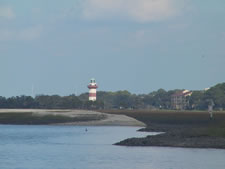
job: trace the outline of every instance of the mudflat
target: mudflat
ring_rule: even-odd
[[[52,125],[85,125],[85,126],[89,125],[93,126],[98,125],[124,126],[145,126],[145,124],[131,117],[124,115],[109,114],[101,112],[84,110],[80,110],[56,109],[55,110],[51,109],[52,110],[46,109],[0,109],[0,124],[32,124],[39,125],[43,124]]]

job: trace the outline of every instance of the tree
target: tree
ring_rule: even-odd
[[[205,92],[205,99],[212,99],[215,104],[215,108],[220,109],[225,109],[225,83],[220,83],[222,84],[218,84],[213,87],[212,87],[208,90]]]
[[[192,109],[196,109],[200,110],[207,109],[208,107],[206,104],[205,100],[204,91],[193,91],[192,94],[189,99],[189,108]]]

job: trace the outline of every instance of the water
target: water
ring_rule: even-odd
[[[225,150],[207,149],[194,149],[151,147],[131,147],[115,146],[111,144],[129,137],[140,137],[146,135],[145,133],[135,131],[139,128],[131,127],[87,127],[88,131],[84,131],[86,127],[64,126],[22,126],[0,125],[0,169],[225,169]]]

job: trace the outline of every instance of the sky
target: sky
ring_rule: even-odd
[[[30,0],[0,0],[0,96],[9,97],[23,95],[56,94],[61,95],[80,94],[88,91],[87,86],[91,78],[95,78],[101,91],[111,91],[126,90],[136,94],[148,93],[162,88],[166,90],[181,89],[200,90],[225,81],[225,0],[219,0],[131,0]]]

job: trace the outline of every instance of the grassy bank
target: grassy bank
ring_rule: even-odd
[[[4,124],[23,125],[41,125],[46,124],[44,125],[51,124],[63,123],[78,122],[88,121],[99,120],[105,118],[103,115],[88,115],[75,117],[71,117],[63,115],[53,115],[55,114],[40,115],[27,112],[23,113],[17,113],[11,112],[13,113],[8,112],[6,113],[0,113],[0,124]]]
[[[152,124],[171,125],[184,125],[191,126],[189,125],[204,126],[215,125],[215,126],[219,125],[223,125],[225,122],[225,112],[214,112],[214,116],[213,119],[210,119],[209,113],[205,111],[165,111],[157,111],[137,110],[102,110],[102,112],[113,114],[123,114],[137,119],[143,122],[148,126],[151,126]]]
[[[128,110],[129,111],[123,110],[114,111],[107,110],[103,112],[115,114],[123,114],[132,117],[145,123],[148,126],[140,131],[153,131],[164,132],[166,133],[154,136],[149,136],[145,138],[133,138],[125,140],[116,145],[139,146],[159,146],[182,147],[205,148],[225,148],[225,112],[215,112],[213,119],[210,119],[208,112],[200,111],[164,111]]]

